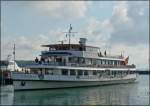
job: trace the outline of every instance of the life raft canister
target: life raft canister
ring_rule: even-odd
[[[6,72],[4,75],[4,78],[9,79],[11,79],[11,73],[10,72]]]
[[[11,77],[11,72],[7,72],[9,71],[5,72],[4,73],[4,82],[5,80],[4,84],[7,85],[13,84],[13,81]]]

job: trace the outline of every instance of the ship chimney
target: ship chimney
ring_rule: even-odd
[[[80,38],[79,44],[85,46],[86,44],[86,40],[88,39],[84,38]]]

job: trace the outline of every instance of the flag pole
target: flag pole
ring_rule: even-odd
[[[14,45],[13,51],[14,59],[14,72],[15,70],[15,43]]]
[[[70,39],[71,35],[71,33],[72,27],[70,23],[70,27],[68,32],[69,36],[68,34],[69,38],[69,51],[71,49],[70,45],[71,41],[71,37]]]

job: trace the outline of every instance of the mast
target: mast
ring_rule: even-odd
[[[66,37],[68,37],[69,41],[69,49],[71,49],[71,45],[70,47],[71,41],[71,37],[73,33],[78,33],[76,32],[72,32],[72,28],[71,23],[68,31],[69,32],[64,32],[66,33]]]
[[[70,44],[70,40],[71,42],[70,36],[71,38],[71,33],[72,27],[70,23],[69,32],[68,30],[69,41],[69,46]]]
[[[14,45],[13,51],[14,59],[14,72],[15,70],[15,43]]]

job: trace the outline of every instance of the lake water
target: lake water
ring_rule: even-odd
[[[55,89],[46,90],[32,91],[21,91],[13,92],[15,93],[10,92],[4,95],[1,95],[1,103],[5,104],[14,105],[149,105],[149,94],[150,96],[149,87],[149,76],[147,75],[139,75],[138,80],[138,82],[127,84],[112,85],[93,87],[85,87],[75,88]]]

